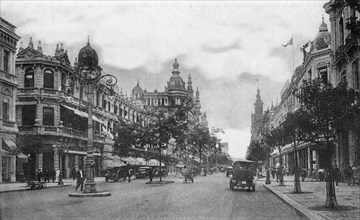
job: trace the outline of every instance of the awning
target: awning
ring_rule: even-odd
[[[64,107],[72,111],[76,114],[82,117],[88,118],[88,113],[80,111],[80,110],[64,105],[61,105]],[[92,115],[92,118],[93,120],[103,124],[106,124],[106,122],[100,119],[94,115]]]
[[[18,155],[16,156],[23,159],[27,159],[28,158],[25,154],[21,152],[19,148],[16,146],[15,142],[9,139],[3,139],[3,141],[7,147],[9,151],[8,154],[9,155]],[[1,149],[4,151],[6,150]]]
[[[4,156],[9,156],[10,155],[9,152],[3,149],[0,149],[1,155]]]
[[[87,155],[87,152],[81,151],[70,150],[66,150],[65,152],[71,154],[86,155]],[[99,153],[93,152],[93,155],[96,156],[101,156],[101,154]]]

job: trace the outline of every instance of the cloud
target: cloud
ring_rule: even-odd
[[[57,43],[63,42],[72,62],[81,48],[85,45],[88,37],[99,55],[99,60],[105,71],[116,75],[119,79],[119,86],[129,93],[139,78],[142,88],[152,91],[156,88],[161,91],[170,77],[174,58],[178,58],[183,79],[187,81],[188,74],[192,73],[194,89],[199,86],[202,103],[202,109],[208,113],[209,123],[229,130],[229,135],[236,135],[231,140],[238,138],[249,143],[250,117],[253,110],[257,87],[260,87],[265,108],[280,95],[280,91],[285,81],[291,77],[293,68],[302,63],[302,53],[297,49],[309,40],[313,40],[318,32],[322,14],[329,20],[322,7],[328,0],[319,1],[213,1],[178,1],[127,2],[105,1],[44,1],[38,2],[28,1],[2,1],[2,17],[17,26],[17,32],[26,47],[30,36],[33,37],[35,46],[38,40],[42,41],[44,53],[53,55]],[[292,57],[292,47],[286,48],[280,47],[294,35],[294,65]],[[259,84],[254,80],[259,78]]]

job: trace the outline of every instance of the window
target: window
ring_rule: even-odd
[[[80,85],[79,97],[82,101],[83,97],[83,86],[81,83]]]
[[[53,89],[54,87],[54,73],[50,70],[45,70],[44,75],[44,88],[48,88]]]
[[[50,107],[44,107],[43,110],[43,125],[52,126],[54,126],[54,108]]]
[[[111,111],[111,104],[109,100],[108,105],[108,111]]]
[[[66,76],[65,72],[64,74],[63,72],[61,75],[61,90],[64,91],[65,91],[65,81],[64,83]]]
[[[328,78],[327,74],[328,76],[327,71],[327,67],[322,67],[318,69],[318,74],[321,79],[323,82],[323,83],[327,84],[328,82]]]
[[[340,78],[342,84],[343,82],[346,86],[347,85],[346,72],[346,70],[342,72],[341,75],[341,80]]]
[[[100,106],[100,92],[98,91],[96,91],[96,105],[99,106]]]
[[[354,89],[360,89],[360,72],[358,62],[360,61],[356,60],[352,63],[352,68],[354,80]]]
[[[34,70],[32,69],[27,69],[25,73],[25,82],[24,87],[34,87]]]
[[[104,94],[102,98],[103,102],[102,107],[104,109],[106,109],[106,102]]]
[[[3,65],[3,69],[5,72],[9,72],[10,71],[9,66],[10,66],[9,64],[10,56],[10,52],[6,50],[4,50],[3,63],[4,67]]]
[[[22,107],[22,125],[33,125],[35,124],[36,110],[36,105],[25,105],[23,106]]]
[[[339,31],[340,37],[340,45],[344,45],[344,26],[343,17],[340,17],[339,24],[339,29],[340,33]]]
[[[118,108],[117,104],[115,102],[114,109],[114,114],[117,114]]]
[[[119,108],[119,116],[122,117],[123,109],[121,108]]]
[[[311,81],[312,79],[312,73],[311,69],[309,69],[308,74],[308,80]]]
[[[9,120],[9,103],[6,99],[4,102],[3,100],[3,119],[8,120]]]

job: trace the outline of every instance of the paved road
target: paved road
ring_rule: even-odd
[[[110,191],[113,196],[100,198],[69,198],[67,193],[74,192],[74,187],[66,187],[31,191],[4,193],[0,195],[1,219],[253,219],[301,219],[294,211],[258,183],[256,192],[249,192],[245,190],[229,191],[228,180],[222,172],[204,177],[196,177],[194,184],[183,184],[181,179],[176,178],[175,183],[159,186],[145,184],[145,180],[135,180],[130,183],[125,182],[109,183],[102,182],[97,184],[98,191]]]

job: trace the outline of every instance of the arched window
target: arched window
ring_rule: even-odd
[[[61,90],[63,91],[67,90],[65,88],[65,81],[64,83],[66,76],[65,72],[64,74],[63,72],[61,75]]]
[[[25,72],[25,78],[24,87],[34,87],[34,70],[30,68],[31,69],[27,69]]]
[[[83,98],[83,86],[84,85],[80,84],[79,97],[82,101]]]
[[[44,75],[44,88],[48,88],[53,89],[54,87],[54,73],[50,70],[45,70]]]
[[[339,24],[339,31],[340,37],[339,35],[340,39],[339,37],[340,41],[340,45],[344,45],[344,24],[343,17],[340,17]]]

